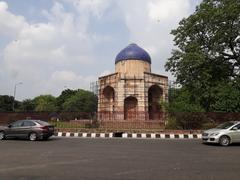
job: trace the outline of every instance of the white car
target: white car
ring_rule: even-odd
[[[240,143],[240,121],[230,121],[219,125],[215,128],[204,131],[202,135],[202,139],[203,143],[218,143],[223,146],[227,146],[232,143]]]

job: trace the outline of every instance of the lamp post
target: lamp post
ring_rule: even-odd
[[[17,86],[23,84],[22,82],[18,82],[20,83],[16,83],[14,86],[14,93],[12,106],[12,110],[15,111],[14,104],[15,106],[15,99]]]

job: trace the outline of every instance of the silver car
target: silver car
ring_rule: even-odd
[[[232,143],[240,143],[240,121],[230,121],[222,124],[213,129],[211,129],[204,131],[202,135],[202,139],[203,143],[218,143],[223,146],[227,146]]]

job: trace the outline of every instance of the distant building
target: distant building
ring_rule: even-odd
[[[115,73],[104,76],[99,78],[98,83],[99,92],[98,97],[99,98],[98,105],[98,119],[103,122],[106,121],[140,122],[159,121],[164,121],[164,115],[163,110],[160,105],[160,102],[164,102],[168,101],[168,77],[163,75],[155,74],[151,72],[151,59],[148,53],[142,48],[135,44],[130,44],[125,48],[116,56],[115,63]]]

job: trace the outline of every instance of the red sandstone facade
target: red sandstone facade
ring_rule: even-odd
[[[112,122],[111,124],[122,122],[127,122],[136,126],[140,124],[149,123],[153,122],[154,124],[158,123],[162,125],[165,120],[164,111],[160,103],[168,101],[168,77],[161,75],[155,74],[151,72],[151,60],[147,52],[142,49],[135,44],[131,44],[120,52],[116,58],[115,63],[115,73],[107,75],[108,76],[99,77],[98,83],[99,87],[98,116],[98,120],[105,123]]]

